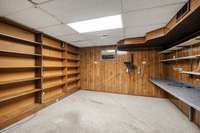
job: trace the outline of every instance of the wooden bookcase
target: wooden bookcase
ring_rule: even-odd
[[[0,88],[0,128],[4,127],[21,119],[29,113],[33,113],[36,109],[44,107],[50,103],[54,102],[70,94],[80,88],[79,61],[80,60],[79,53],[79,49],[66,43],[59,40],[53,38],[41,33],[37,33],[27,30],[25,30],[9,24],[0,22]]]

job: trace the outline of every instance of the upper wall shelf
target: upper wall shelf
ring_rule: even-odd
[[[24,39],[12,36],[0,33],[0,38],[14,41],[17,41],[29,44],[34,45],[43,45],[40,43],[36,42]]]
[[[195,59],[199,59],[200,57],[200,55],[194,55],[192,56],[178,57],[177,58],[167,59],[161,60],[161,62],[169,62],[182,60],[186,60]]]
[[[196,76],[200,76],[200,72],[196,72],[188,71],[184,71],[180,72],[183,74],[187,74]]]
[[[60,51],[65,51],[65,49],[64,48],[60,48],[48,45],[44,44],[43,43],[43,47],[55,50]]]
[[[1,66],[0,69],[34,69],[41,68],[41,66]]]
[[[41,54],[36,54],[32,53],[31,55],[31,53],[27,53],[15,51],[10,51],[0,50],[0,53],[9,54],[13,54],[23,56],[41,56]]]
[[[170,48],[160,52],[160,54],[165,54],[170,53],[174,51],[182,49],[184,47],[192,46],[197,44],[200,43],[200,36],[198,36],[182,43]]]

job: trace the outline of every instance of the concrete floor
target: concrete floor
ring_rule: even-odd
[[[171,103],[166,99],[132,96],[114,94],[94,92],[84,91],[79,91],[61,101],[46,108],[33,115],[19,122],[22,124],[17,124],[15,128],[6,129],[5,133],[200,133],[200,129],[192,123]]]

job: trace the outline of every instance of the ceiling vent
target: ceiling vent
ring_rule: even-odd
[[[178,11],[177,15],[176,13],[176,18],[177,22],[181,20],[190,10],[190,0]]]

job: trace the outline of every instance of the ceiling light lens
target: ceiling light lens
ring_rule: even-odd
[[[122,28],[123,28],[122,22],[122,18],[121,15],[116,15],[112,16],[105,17],[94,19],[82,21],[68,24],[66,24],[78,32],[81,33],[93,32],[107,30]]]

